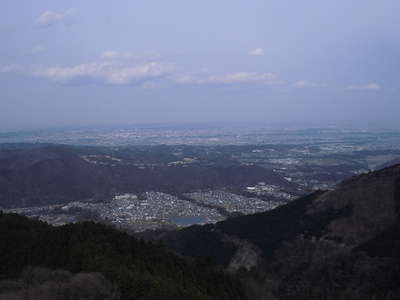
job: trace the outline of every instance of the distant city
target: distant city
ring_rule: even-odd
[[[49,130],[0,134],[0,158],[7,158],[10,149],[19,149],[23,155],[22,164],[30,165],[49,158],[53,161],[70,159],[71,155],[76,156],[73,165],[79,173],[84,168],[92,168],[96,174],[104,174],[106,182],[115,182],[104,193],[103,186],[95,186],[87,194],[92,193],[95,197],[70,197],[59,193],[50,200],[40,200],[42,196],[16,196],[12,205],[0,204],[8,212],[16,212],[57,225],[85,220],[94,220],[137,231],[217,222],[234,216],[267,211],[316,190],[329,190],[345,178],[385,167],[400,162],[400,132],[387,130],[353,130],[333,128],[287,129],[245,127],[169,128],[152,128]],[[54,158],[55,152],[48,153],[48,147],[55,147],[58,157]],[[66,145],[64,150],[59,150],[57,144]]]
[[[329,127],[311,127],[281,126],[265,126],[213,125],[186,125],[173,126],[163,125],[142,125],[137,127],[103,128],[97,129],[93,128],[59,129],[42,129],[23,131],[0,132],[0,143],[49,143],[75,145],[108,146],[141,145],[225,145],[292,144],[312,143],[317,146],[326,145],[324,150],[345,152],[353,150],[370,149],[400,149],[400,130],[378,129],[365,129]]]

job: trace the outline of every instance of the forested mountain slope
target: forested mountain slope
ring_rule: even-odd
[[[208,256],[216,262],[242,274],[245,281],[251,282],[249,289],[260,297],[269,297],[281,299],[398,299],[400,295],[400,227],[400,164],[382,170],[350,178],[339,184],[335,190],[326,192],[316,192],[268,212],[228,219],[214,225],[194,226],[165,234],[161,237],[167,244],[178,252],[190,256]]]
[[[244,299],[241,291],[240,284],[222,272],[216,270],[204,260],[189,260],[177,257],[160,245],[147,243],[106,226],[89,222],[55,227],[17,215],[0,213],[0,294],[19,295],[23,292],[35,292],[39,284],[44,284],[51,279],[52,283],[41,287],[51,291],[46,294],[50,299],[66,299],[61,286],[70,281],[85,289],[85,282],[89,282],[86,298],[73,297],[68,299],[225,299]],[[89,293],[90,287],[98,284],[105,281],[104,288],[108,287],[101,295]],[[50,271],[30,270],[31,266],[53,270],[62,269],[55,273]],[[59,276],[59,280],[53,278],[47,279],[51,274]],[[76,275],[75,277],[68,276],[68,271]]]

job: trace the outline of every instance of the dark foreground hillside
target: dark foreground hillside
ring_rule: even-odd
[[[190,299],[323,300],[340,299],[371,300],[380,299],[387,300],[400,299],[400,165],[346,179],[332,191],[314,193],[268,212],[232,218],[214,225],[194,226],[177,231],[152,233],[151,237],[161,239],[170,250],[157,243],[147,243],[103,225],[91,223],[85,223],[54,227],[16,215],[0,213],[0,299],[112,299]],[[175,255],[171,250],[182,256]]]
[[[216,271],[204,260],[186,260],[168,252],[160,245],[147,243],[103,225],[92,223],[84,223],[55,227],[17,215],[0,213],[0,299],[197,299],[244,299],[239,284],[223,273]]]
[[[241,275],[251,299],[400,299],[400,164],[379,171],[354,177],[344,181],[334,191],[314,193],[268,212],[229,219],[213,225],[189,227],[179,231],[165,234],[160,237],[172,248],[182,254],[192,256],[208,256],[215,262]]]

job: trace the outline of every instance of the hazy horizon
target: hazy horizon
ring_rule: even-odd
[[[360,131],[364,130],[379,131],[400,131],[400,125],[393,122],[378,122],[374,123],[366,122],[346,122],[329,123],[295,122],[275,122],[271,123],[265,122],[232,122],[228,121],[222,122],[214,121],[216,122],[152,122],[130,123],[115,123],[107,124],[103,123],[85,124],[34,124],[36,125],[28,124],[8,127],[3,125],[0,129],[0,133],[50,131],[62,131],[85,130],[89,131],[94,130],[123,130],[147,128],[150,129],[197,129],[195,128],[204,129],[210,128],[214,129],[219,128],[231,129],[238,128],[243,129],[247,128],[252,129],[261,129],[263,128],[273,130],[295,130],[324,129],[351,130]]]

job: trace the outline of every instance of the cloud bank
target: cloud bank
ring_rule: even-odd
[[[100,84],[120,86],[128,85],[146,88],[154,88],[164,84],[178,86],[191,85],[216,87],[223,86],[244,86],[248,85],[261,86],[283,86],[289,88],[297,88],[301,89],[323,87],[327,85],[318,83],[312,81],[300,80],[292,82],[281,79],[275,74],[270,72],[249,72],[243,71],[223,73],[213,73],[209,71],[205,72],[191,73],[176,67],[175,64],[162,61],[153,55],[149,57],[139,56],[129,52],[120,52],[112,50],[108,50],[101,53],[98,59],[89,63],[83,63],[70,66],[45,66],[41,65],[31,66],[12,65],[10,66],[0,66],[0,73],[12,73],[41,79],[62,84],[72,85],[93,84]],[[366,85],[348,87],[351,89],[358,89],[377,90],[381,87],[375,83],[371,83]],[[39,48],[35,50],[43,50]]]
[[[116,62],[101,61],[92,63],[80,64],[69,67],[62,67],[58,66],[54,67],[38,66],[27,67],[15,66],[4,66],[0,68],[0,72],[7,73],[11,73],[44,79],[50,81],[62,84],[90,84],[125,85],[137,85],[148,81],[155,80],[166,77],[173,69],[173,66],[157,62],[148,62],[133,64],[123,64]]]
[[[270,85],[283,83],[277,79],[275,74],[271,73],[242,72],[233,72],[235,73],[215,74],[187,75],[179,75],[175,77],[175,82],[183,84],[192,84],[203,85],[207,84],[212,85],[223,85],[246,84],[265,84]]]
[[[158,62],[150,62],[134,65],[130,65],[108,62],[94,62],[96,63],[81,64],[70,67],[38,67],[33,71],[32,75],[46,79],[62,83],[87,82],[101,83],[113,85],[135,85],[146,81],[164,77],[171,71],[171,67]]]
[[[154,55],[147,59],[128,52],[120,52],[112,50],[107,50],[102,53],[97,61],[69,66],[30,66],[26,67],[17,65],[5,66],[0,67],[0,72],[5,73],[11,73],[33,77],[63,84],[87,84],[132,85],[153,86],[155,81],[163,80],[172,84],[185,85],[208,85],[213,86],[251,84],[266,85],[273,85],[286,83],[284,81],[278,80],[275,74],[264,72],[237,72],[217,74],[200,72],[200,73],[191,74],[176,68],[174,64],[154,59]]]

